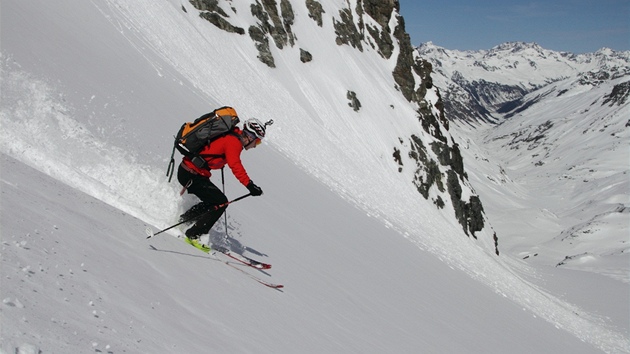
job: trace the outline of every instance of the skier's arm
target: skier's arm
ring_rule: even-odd
[[[246,186],[251,182],[251,180],[248,175],[241,161],[240,157],[243,147],[240,141],[237,137],[233,137],[230,141],[226,142],[225,153],[226,161],[232,172],[239,182]]]

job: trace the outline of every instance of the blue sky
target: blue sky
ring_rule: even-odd
[[[407,31],[414,46],[429,41],[448,49],[468,50],[489,49],[499,44],[510,41],[536,42],[544,48],[559,51],[565,51],[577,54],[596,51],[604,46],[616,50],[630,50],[630,0],[552,0],[547,2],[506,0],[488,1],[450,0],[431,1],[413,0],[399,0]]]

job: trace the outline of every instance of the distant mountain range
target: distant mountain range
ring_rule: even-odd
[[[597,85],[608,80],[613,80],[630,74],[630,52],[620,52],[605,48],[593,53],[576,55],[571,53],[547,50],[534,43],[512,42],[501,44],[489,50],[471,51],[448,50],[428,42],[417,48],[418,54],[433,64],[433,81],[441,90],[445,105],[445,111],[450,120],[459,120],[473,124],[477,122],[498,122],[503,118],[508,118],[532,103],[523,101],[525,95],[560,81],[574,81],[576,85]]]
[[[419,55],[433,65],[432,81],[439,89],[444,102],[445,114],[451,122],[451,133],[458,136],[468,173],[502,242],[504,250],[528,260],[538,259],[547,264],[599,272],[627,282],[630,249],[628,237],[628,218],[630,211],[630,99],[630,51],[620,52],[605,48],[593,53],[576,55],[544,49],[533,43],[510,42],[482,51],[466,51],[448,50],[427,42],[416,49]]]

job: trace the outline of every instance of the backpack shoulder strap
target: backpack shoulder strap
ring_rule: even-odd
[[[171,182],[174,171],[175,162],[174,157],[175,151],[176,149],[174,145],[170,159],[169,166],[168,164],[166,175],[168,177],[168,181],[169,183]]]
[[[221,137],[231,135],[237,138],[238,139],[239,138],[239,134],[234,130],[236,129],[233,129],[221,135],[210,141],[208,145],[209,145],[215,140]],[[199,154],[197,155],[205,158],[206,157],[221,158],[225,158],[225,154]]]

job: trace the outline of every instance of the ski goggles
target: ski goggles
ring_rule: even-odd
[[[253,133],[246,130],[243,132],[249,137],[251,142],[247,145],[250,146],[255,147],[261,144],[262,142],[262,140],[260,138],[256,137]]]

